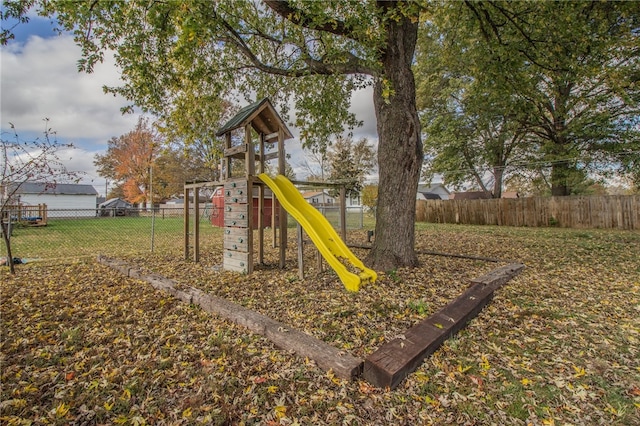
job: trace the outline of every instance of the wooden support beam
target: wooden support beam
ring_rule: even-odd
[[[280,240],[279,255],[280,255],[279,264],[280,268],[284,268],[286,261],[287,237],[287,213],[282,204],[280,204],[279,215]],[[278,160],[278,173],[285,176],[286,167],[284,141],[284,130],[281,126],[278,131],[278,151],[279,155]]]
[[[223,185],[223,183],[222,182],[214,181],[207,181],[205,182],[198,182],[186,183],[184,184],[184,188],[186,188],[190,189],[199,188],[214,187]]]
[[[438,312],[409,329],[403,335],[392,340],[385,344],[365,359],[363,378],[375,386],[393,389],[422,363],[425,358],[431,354],[448,338],[459,331],[489,303],[493,296],[494,291],[523,270],[524,264],[509,264],[481,277],[472,280],[472,284],[467,290]]]
[[[273,159],[279,158],[279,154],[276,150],[276,152],[272,152],[262,155],[263,161],[269,161]]]
[[[271,210],[272,208],[271,217],[271,226],[273,234],[272,243],[272,248],[276,248],[278,243],[278,231],[277,226],[276,217],[278,211],[277,204],[277,200],[275,194],[272,193],[272,199]]]
[[[224,156],[227,157],[232,157],[236,155],[237,154],[242,154],[246,153],[248,149],[247,144],[241,144],[234,147],[228,148],[224,150]]]
[[[279,347],[315,361],[319,367],[326,371],[331,370],[339,377],[352,380],[362,373],[363,378],[376,386],[394,388],[409,374],[421,364],[424,358],[432,353],[449,337],[464,327],[468,321],[477,315],[492,298],[494,292],[524,269],[524,265],[516,263],[504,266],[472,280],[469,288],[461,295],[441,310],[408,330],[402,335],[384,345],[366,359],[363,364],[361,360],[295,329],[291,329],[285,324],[276,321],[241,306],[191,287],[177,289],[174,282],[157,275],[146,275],[122,261],[99,256],[98,261],[130,277],[147,281],[156,289],[162,290],[187,303],[197,304],[205,310],[219,315],[268,338]]]
[[[302,180],[291,180],[291,181],[295,186],[304,187],[308,187],[329,188],[333,188],[338,189],[345,186],[343,184],[328,182],[300,181]]]
[[[297,234],[298,256],[298,265],[299,279],[304,281],[304,258],[303,254],[304,250],[304,244],[303,231],[302,227],[298,222],[297,227]]]
[[[254,115],[251,119],[246,122],[250,124],[254,128],[255,128],[258,133],[263,133],[267,130],[270,129],[270,125],[264,120],[270,121],[261,111],[261,113]],[[268,111],[264,111],[265,113]]]
[[[253,176],[255,176],[255,153],[252,135],[252,127],[250,123],[245,126],[245,142],[247,149],[245,156],[245,174],[246,184],[247,206],[246,210],[248,234],[248,254],[247,273],[252,275],[254,266],[253,259],[253,217],[254,213],[253,202]]]
[[[319,249],[316,248],[316,256],[317,268],[318,272],[322,272],[324,271],[323,262],[323,258],[322,254]]]
[[[254,146],[252,136],[252,128],[250,124],[245,125],[245,150],[242,152],[245,152],[245,174],[247,178],[255,175],[255,167],[256,155],[254,150]]]
[[[258,185],[258,223],[258,262],[260,265],[264,264],[264,209],[265,187],[264,183],[263,184]],[[264,160],[263,160],[265,148],[265,138],[264,134],[260,134],[259,147],[260,161],[259,159],[258,172],[259,174],[264,173]]]
[[[184,249],[184,259],[187,260],[189,259],[189,245],[190,241],[189,234],[189,195],[190,189],[186,187],[184,189],[183,223]]]
[[[98,262],[114,269],[129,277],[146,281],[156,289],[167,292],[183,302],[200,306],[204,310],[229,320],[269,339],[277,346],[286,351],[291,351],[301,358],[307,358],[313,360],[319,368],[325,371],[332,371],[338,377],[348,380],[353,380],[361,374],[363,361],[308,334],[237,304],[212,295],[192,287],[178,287],[174,281],[158,275],[146,275],[122,261],[99,256]]]
[[[224,163],[224,173],[223,180],[227,180],[227,179],[231,178],[232,174],[231,172],[232,170],[232,161],[231,157],[226,156],[225,155],[223,159]],[[224,145],[225,150],[230,149],[232,141],[231,140],[231,132],[227,132],[225,135],[225,147]]]
[[[264,139],[265,141],[269,141],[273,139],[277,139],[279,134],[278,132],[273,132],[275,133],[272,133],[265,135]]]
[[[346,238],[347,234],[346,232],[347,228],[346,223],[346,189],[343,185],[340,189],[340,218],[341,236],[342,240],[346,243]]]

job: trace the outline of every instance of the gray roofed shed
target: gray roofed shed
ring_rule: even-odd
[[[108,200],[107,200],[99,205],[100,208],[132,208],[134,207],[132,203],[127,202],[127,201],[120,198],[112,198]]]
[[[100,212],[100,216],[138,216],[138,209],[134,207],[134,205],[120,198],[112,198],[98,205]]]

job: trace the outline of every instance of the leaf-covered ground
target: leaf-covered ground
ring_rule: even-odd
[[[346,292],[332,271],[316,272],[313,248],[307,249],[307,279],[298,280],[294,243],[288,255],[288,270],[260,266],[251,277],[218,270],[222,242],[213,241],[198,265],[160,254],[125,259],[138,267],[238,302],[362,357],[449,302],[465,288],[469,280],[511,260],[526,263],[525,271],[497,292],[493,302],[456,337],[448,341],[396,390],[374,389],[364,381],[346,382],[320,370],[313,363],[278,349],[262,337],[152,289],[148,283],[121,277],[118,273],[94,262],[52,266],[21,265],[15,278],[1,272],[1,375],[0,422],[8,424],[475,424],[640,424],[640,234],[629,232],[424,225],[418,230],[417,249],[503,259],[501,263],[421,254],[422,268],[382,272],[379,281],[355,294]],[[349,242],[364,242],[366,231],[350,233]],[[276,252],[267,251],[267,263],[275,263]],[[363,258],[366,250],[355,250]]]

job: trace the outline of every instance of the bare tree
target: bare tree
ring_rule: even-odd
[[[313,181],[324,182],[327,175],[328,177],[327,162],[327,154],[326,150],[308,149],[304,149],[304,160],[298,165],[307,176],[307,181]]]
[[[6,250],[6,259],[11,273],[15,274],[11,243],[10,227],[13,215],[12,208],[20,203],[17,196],[22,185],[29,181],[44,184],[43,191],[54,188],[58,182],[79,181],[80,172],[67,171],[59,156],[61,151],[74,148],[72,144],[61,144],[55,138],[55,134],[48,126],[48,119],[44,119],[46,124],[43,138],[27,141],[23,140],[19,137],[14,125],[10,123],[12,134],[5,140],[5,134],[2,135],[0,151],[1,160],[0,165],[0,226]]]

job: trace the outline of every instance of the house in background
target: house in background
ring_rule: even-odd
[[[441,183],[436,183],[431,185],[423,184],[419,184],[416,199],[419,200],[440,199],[447,200],[450,198],[451,194],[449,190]]]
[[[82,184],[58,184],[49,187],[44,183],[27,182],[20,185],[15,194],[20,204],[33,206],[41,204],[46,204],[49,218],[56,217],[65,217],[69,216],[78,217],[95,217],[96,213],[96,202],[98,193],[92,185]]]
[[[358,208],[362,207],[361,194],[355,191],[350,193],[350,194],[346,196],[345,205],[346,208]]]
[[[312,191],[304,192],[301,194],[306,201],[310,204],[314,206],[324,206],[333,205],[335,202],[334,198],[325,190],[320,191]]]

